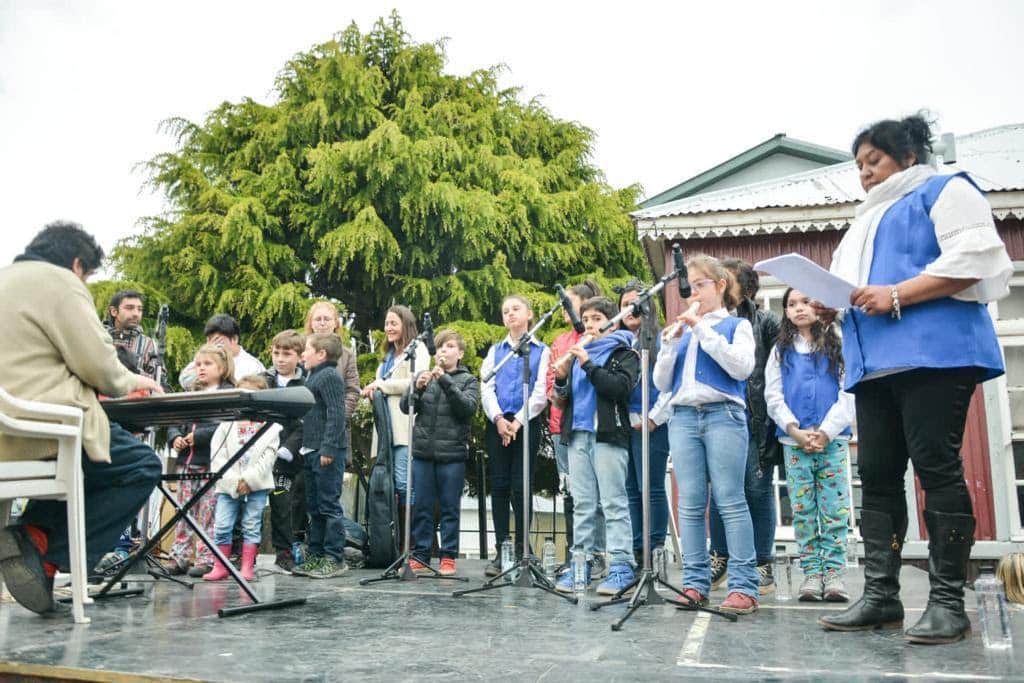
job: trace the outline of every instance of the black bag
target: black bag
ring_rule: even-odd
[[[377,454],[369,475],[366,505],[366,522],[368,538],[368,552],[366,556],[366,566],[374,568],[387,568],[397,559],[399,552],[398,525],[397,521],[398,509],[394,487],[394,465],[392,457],[392,436],[390,414],[387,397],[375,390],[372,401],[374,424],[378,440]]]

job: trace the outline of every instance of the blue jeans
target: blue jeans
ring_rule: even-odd
[[[233,530],[240,511],[242,515],[242,530],[243,542],[247,544],[257,544],[261,543],[262,513],[268,502],[269,490],[253,491],[246,495],[234,498],[224,493],[217,493],[215,512],[215,528],[214,537],[216,545],[228,545],[232,543]]]
[[[343,519],[344,515],[340,500],[345,462],[345,455],[334,458],[329,466],[321,467],[319,452],[311,452],[304,455],[305,488],[306,504],[309,523],[306,538],[310,556],[315,557],[328,556],[338,562],[344,561],[344,549],[346,537]]]
[[[710,591],[710,570],[705,531],[705,513],[708,501],[708,482],[719,507],[725,528],[729,551],[728,591],[742,593],[757,599],[759,595],[752,526],[743,488],[748,436],[745,412],[741,406],[732,402],[720,402],[697,406],[677,406],[669,423],[669,438],[675,466],[674,471],[679,491],[678,508],[683,555],[683,587],[693,587],[706,596]]]
[[[665,488],[665,477],[669,452],[668,429],[667,425],[661,425],[650,433],[649,448],[650,516],[650,539],[651,547],[663,546],[665,541],[669,514],[668,501]],[[632,528],[632,540],[634,551],[639,551],[643,549],[642,510],[642,490],[640,484],[642,480],[642,432],[632,429],[630,449],[630,466],[626,482]]]
[[[434,537],[434,515],[435,503],[439,503],[441,540],[440,557],[453,559],[458,556],[460,523],[460,502],[465,480],[465,461],[445,463],[417,459],[413,461],[413,483],[416,503],[413,510],[412,533],[415,559],[429,565]]]
[[[162,473],[161,463],[153,450],[115,423],[110,424],[110,463],[94,462],[83,453],[84,497],[86,549],[86,566],[91,569],[115,543],[132,518],[136,516],[154,489]],[[31,500],[20,518],[21,523],[36,525],[48,531],[48,548],[45,559],[61,568],[69,567],[69,554],[66,505],[64,501],[44,500]]]
[[[561,434],[552,434],[556,465],[559,475],[569,476],[569,446],[561,440]],[[605,518],[599,502],[594,519],[595,528],[594,539],[594,553],[603,555],[606,551],[606,539]],[[572,501],[571,481],[570,477],[568,496]],[[566,521],[571,524],[571,519]]]
[[[611,563],[625,563],[631,567],[635,566],[632,550],[632,531],[626,487],[626,480],[629,456],[627,449],[596,441],[593,432],[573,431],[568,452],[569,461],[570,481],[574,502],[573,526],[574,542],[573,551],[582,550],[590,559],[596,551],[597,526],[596,515],[599,502],[604,514],[607,545]]]
[[[408,446],[394,446],[392,449],[392,455],[394,467],[394,484],[400,505],[406,505],[406,499]]]
[[[774,556],[774,545],[776,526],[775,499],[772,483],[774,467],[766,471],[760,469],[757,445],[751,442],[748,447],[744,487],[745,495],[751,518],[756,555],[756,560],[759,565],[771,562]],[[728,552],[725,530],[713,495],[708,516],[708,522],[710,537],[710,550],[721,556],[726,556]]]

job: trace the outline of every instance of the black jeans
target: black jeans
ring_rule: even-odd
[[[528,478],[531,496],[525,519],[522,507],[523,487],[522,428],[507,446],[502,446],[500,437],[494,424],[488,421],[485,432],[485,445],[488,456],[488,470],[490,485],[492,515],[497,547],[510,535],[509,503],[516,516],[516,527],[515,554],[521,554],[524,529],[528,533],[532,508],[533,477],[535,470],[535,462],[541,435],[539,417],[529,421],[529,455]]]
[[[856,389],[856,408],[858,427],[858,468],[863,486],[863,508],[886,513],[892,516],[898,528],[907,518],[904,480],[908,460],[912,462],[926,496],[926,508],[938,512],[971,515],[974,510],[966,487],[960,453],[968,408],[979,377],[979,371],[973,367],[947,369],[916,369],[860,383]]]
[[[83,453],[85,528],[87,556],[86,567],[93,568],[105,552],[113,548],[123,530],[140,511],[159,481],[162,471],[160,460],[150,448],[117,424],[111,423],[110,463],[94,462]],[[48,548],[45,559],[63,569],[69,567],[69,553],[66,502],[50,500],[31,500],[21,518],[21,523],[40,527],[48,531]]]

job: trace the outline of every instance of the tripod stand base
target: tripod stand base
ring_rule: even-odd
[[[536,588],[566,600],[572,604],[577,604],[578,600],[575,595],[561,593],[556,590],[554,585],[537,566],[536,561],[524,556],[518,564],[492,578],[477,588],[457,591],[453,592],[452,597],[460,597],[464,595],[509,587]],[[505,577],[519,570],[519,576],[513,581],[504,581]]]
[[[429,572],[425,574],[418,574],[412,570],[409,562],[411,555],[404,553],[378,577],[359,580],[359,585],[364,586],[379,582],[392,580],[401,581],[414,581],[420,579],[428,579],[451,580],[469,582],[469,578],[463,577],[442,575],[432,567],[425,565]]]

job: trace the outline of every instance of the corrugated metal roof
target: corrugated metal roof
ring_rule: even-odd
[[[766,208],[809,207],[857,203],[864,198],[855,164],[851,161],[764,182],[696,195],[631,213],[637,223],[665,217],[728,211],[747,211]],[[942,166],[939,172],[950,173],[965,170],[985,192],[1024,190],[1024,123],[1007,125],[957,137],[957,163]]]

